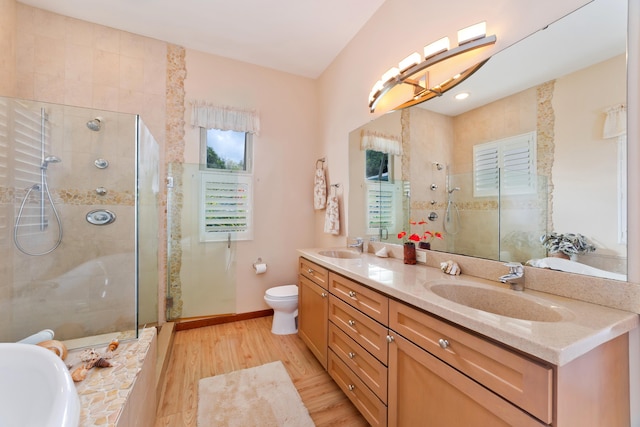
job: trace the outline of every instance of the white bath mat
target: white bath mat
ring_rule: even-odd
[[[220,426],[231,427],[271,426],[276,427],[311,427],[315,426],[285,368],[281,362],[277,361],[253,368],[245,369],[222,375],[201,379],[199,383],[198,418],[197,427],[216,427]]]

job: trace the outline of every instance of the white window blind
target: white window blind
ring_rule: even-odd
[[[395,224],[395,214],[394,210],[396,194],[395,185],[388,183],[377,182],[366,184],[367,202],[367,234],[378,234],[378,229],[393,229]]]
[[[237,240],[251,240],[253,236],[252,189],[252,176],[247,174],[210,172],[200,172],[201,201],[200,222],[200,241],[205,242]]]
[[[496,141],[475,145],[473,151],[474,173],[474,197],[498,196],[499,192],[506,195],[528,194],[535,193],[537,184],[536,171],[536,132],[532,132]]]

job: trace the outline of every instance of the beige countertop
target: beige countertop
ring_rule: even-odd
[[[467,275],[451,276],[438,269],[424,265],[406,265],[398,258],[380,258],[370,253],[365,253],[354,259],[334,258],[320,255],[319,251],[330,249],[342,250],[346,248],[299,249],[300,255],[328,269],[359,282],[389,296],[536,357],[560,367],[604,343],[637,327],[640,318],[634,313],[527,289],[522,293],[510,290],[507,285]],[[434,293],[431,287],[444,284],[453,286],[468,285],[499,291],[494,295],[507,299],[515,296],[553,309],[562,315],[562,320],[552,322],[523,320],[490,313],[453,302]]]

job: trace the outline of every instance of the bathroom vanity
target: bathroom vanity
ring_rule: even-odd
[[[497,283],[472,277],[446,275],[436,268],[404,265],[399,259],[382,259],[370,254],[339,253],[312,249],[299,251],[299,335],[348,397],[372,426],[399,426],[428,425],[555,426],[629,426],[629,331],[638,326],[637,314],[528,290],[518,295]],[[472,292],[475,303],[455,295]],[[487,304],[480,309],[469,306],[477,303]],[[516,310],[510,313],[507,304]]]

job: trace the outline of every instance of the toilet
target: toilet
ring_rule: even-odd
[[[285,285],[270,288],[266,290],[264,298],[265,302],[274,310],[273,322],[271,332],[277,335],[285,335],[297,333],[298,299],[298,289],[297,285]]]

